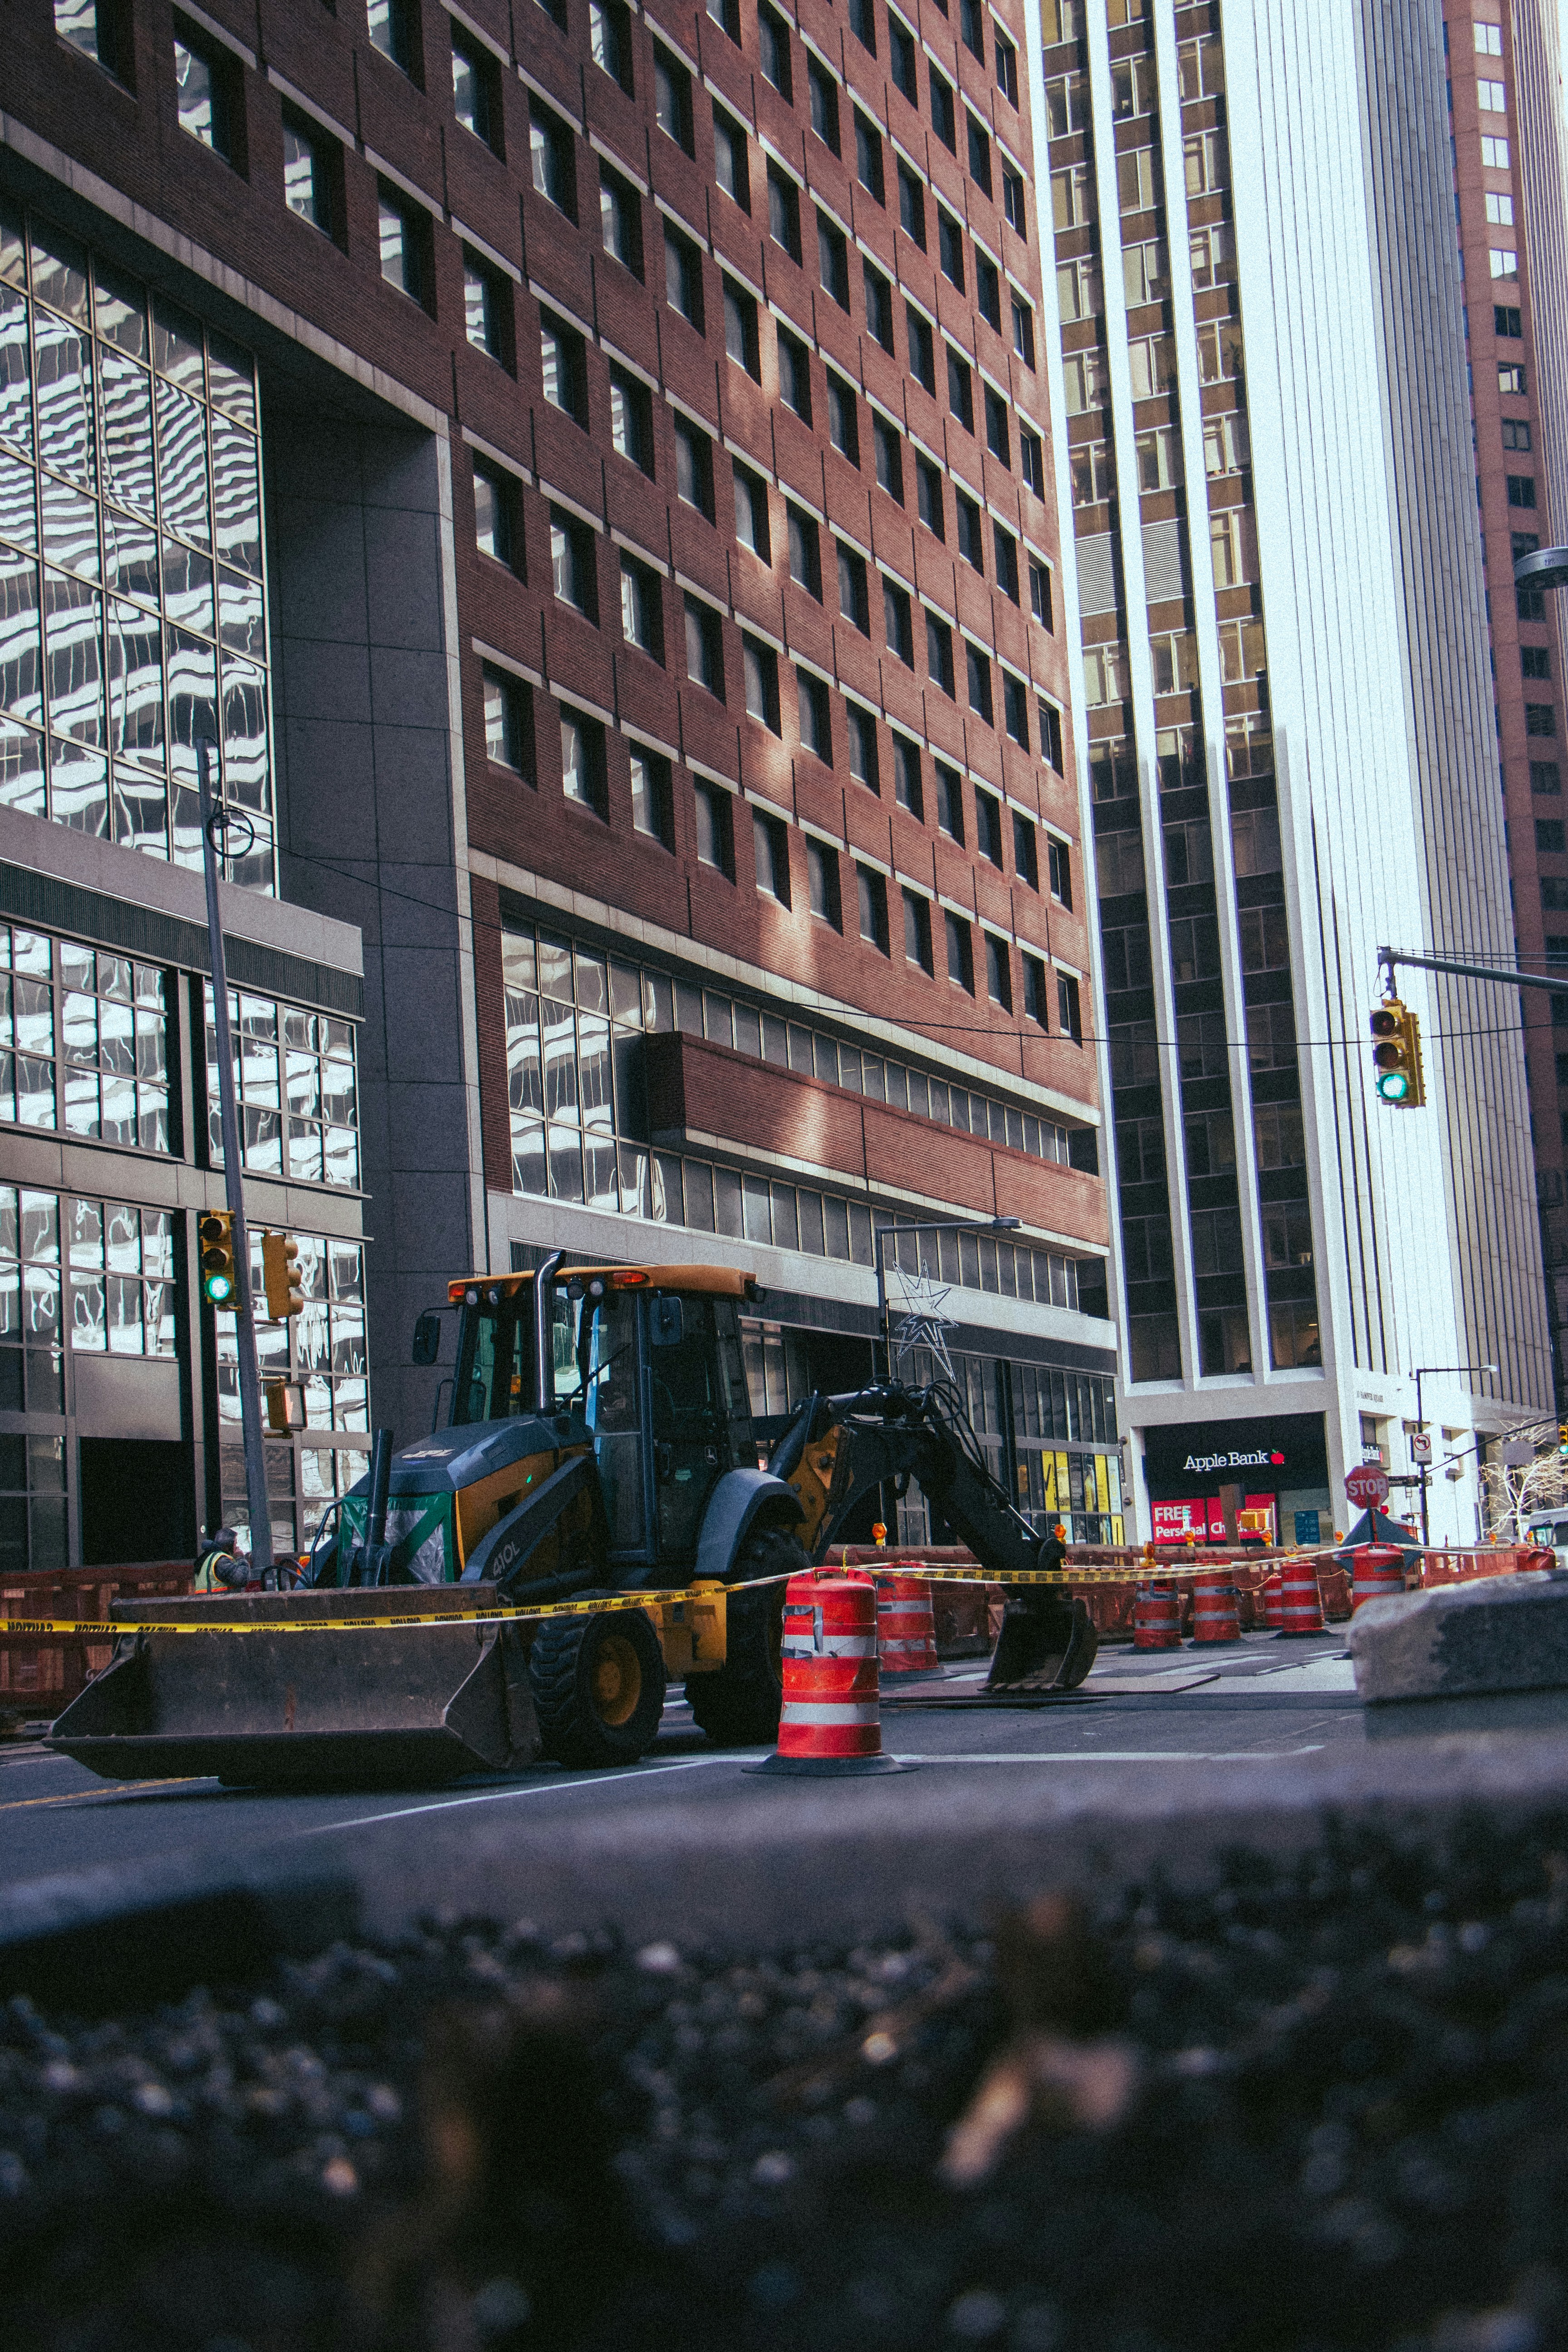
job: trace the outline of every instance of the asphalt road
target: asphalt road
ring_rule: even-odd
[[[630,1935],[774,1936],[784,1924],[873,1927],[915,1907],[1004,1899],[1050,1880],[1149,1866],[1176,1871],[1222,1844],[1315,1836],[1326,1810],[1422,1809],[1486,1794],[1517,1803],[1568,1797],[1568,1722],[1483,1724],[1456,1732],[1427,1715],[1402,1738],[1383,1737],[1357,1699],[1340,1633],[1299,1643],[1256,1635],[1215,1650],[1140,1654],[1123,1647],[1103,1650],[1084,1693],[1031,1705],[959,1706],[942,1703],[976,1694],[985,1667],[973,1661],[884,1696],[883,1748],[914,1769],[860,1780],[781,1779],[746,1771],[766,1752],[713,1749],[676,1699],[651,1753],[627,1769],[573,1773],[547,1768],[421,1791],[267,1795],[222,1789],[215,1780],[110,1784],[40,1748],[0,1749],[0,1892],[89,1871],[152,1882],[171,1869],[215,1880],[253,1863],[275,1874],[334,1870],[354,1879],[367,1927],[386,1932],[421,1908],[533,1919],[560,1929],[612,1922]]]

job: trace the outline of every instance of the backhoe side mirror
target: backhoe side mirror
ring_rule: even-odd
[[[653,1348],[668,1348],[680,1345],[685,1336],[682,1301],[679,1296],[656,1294],[650,1304],[649,1340]]]
[[[441,1337],[441,1317],[437,1311],[427,1310],[418,1315],[414,1330],[412,1345],[412,1361],[416,1366],[424,1367],[435,1364],[439,1358]]]

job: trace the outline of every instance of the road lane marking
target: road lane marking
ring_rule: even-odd
[[[1327,1743],[1311,1743],[1282,1750],[1253,1749],[1232,1751],[1184,1751],[1084,1749],[1067,1751],[1008,1751],[942,1754],[900,1752],[892,1760],[902,1762],[972,1764],[1029,1763],[1071,1764],[1106,1762],[1173,1762],[1279,1760],[1321,1751]]]
[[[138,1795],[149,1789],[176,1785],[195,1785],[196,1780],[211,1776],[179,1776],[173,1779],[135,1783],[121,1788],[81,1790],[27,1800],[0,1801],[0,1812],[59,1804],[109,1801]]]
[[[736,1761],[752,1750],[732,1749],[721,1754],[687,1759],[678,1762],[645,1767],[641,1763],[615,1771],[541,1785],[523,1785],[447,1799],[380,1813],[324,1823],[289,1833],[294,1836],[315,1835],[490,1801],[566,1791]]]

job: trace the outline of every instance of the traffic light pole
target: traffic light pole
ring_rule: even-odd
[[[1470,961],[1406,953],[1381,946],[1377,950],[1378,962],[1384,967],[1391,992],[1396,964],[1520,987],[1536,989],[1556,993],[1568,993],[1568,978],[1558,978],[1501,969]]]
[[[220,840],[232,820],[221,803],[214,803],[209,763],[216,746],[201,737],[196,741],[205,870],[226,1202],[234,1227],[235,1296],[233,1306],[253,1567],[269,1577],[274,1566],[262,1430],[262,1406],[252,1304],[248,1237],[245,1219],[242,1164],[225,951],[218,894]]]

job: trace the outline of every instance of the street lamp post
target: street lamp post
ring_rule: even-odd
[[[879,1328],[886,1356],[886,1374],[890,1379],[892,1370],[884,1244],[889,1238],[950,1232],[998,1235],[1017,1230],[1022,1221],[1015,1216],[999,1216],[987,1220],[939,1220],[883,1226],[876,1231],[876,1267],[878,1289]]]
[[[1418,1431],[1425,1428],[1422,1401],[1422,1382],[1424,1378],[1445,1374],[1479,1372],[1496,1374],[1500,1368],[1493,1363],[1415,1368],[1414,1374],[1416,1391],[1416,1419]],[[1422,1546],[1424,1553],[1429,1546],[1428,1486],[1430,1472],[1430,1463],[1421,1465],[1419,1480]]]

